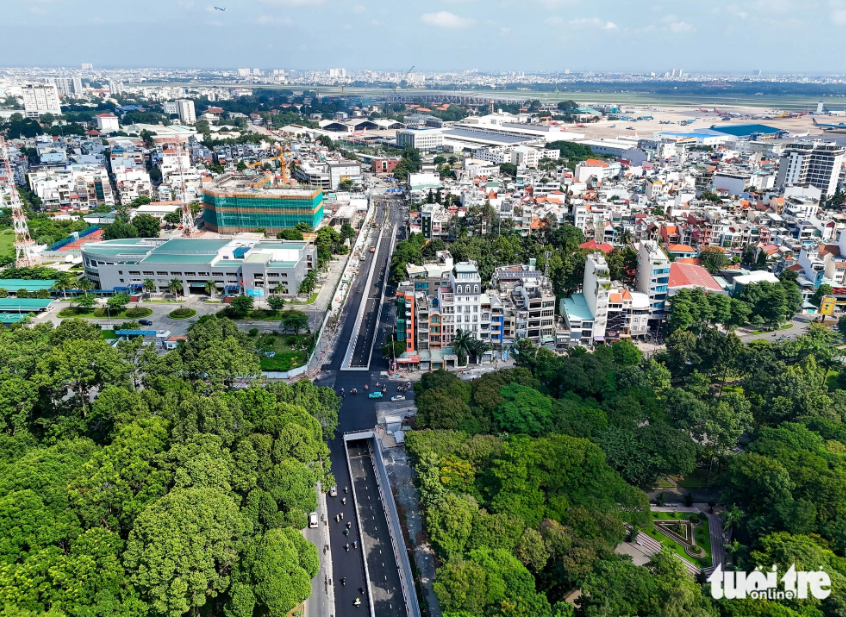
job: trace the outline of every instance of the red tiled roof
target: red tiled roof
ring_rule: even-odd
[[[603,253],[608,254],[613,251],[613,246],[607,243],[597,243],[593,238],[589,241],[579,245],[579,248],[583,249],[592,250],[601,250]]]
[[[669,281],[667,285],[671,288],[694,287],[698,287],[708,291],[722,292],[723,290],[710,273],[703,267],[696,265],[684,263],[671,262]]]
[[[696,252],[694,248],[688,245],[680,244],[675,244],[671,243],[667,245],[667,250],[670,252],[677,252],[694,253]]]

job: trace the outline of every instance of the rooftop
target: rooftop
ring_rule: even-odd
[[[707,291],[722,292],[723,289],[709,272],[704,267],[686,263],[674,263],[670,264],[670,273],[668,285],[669,288],[676,288],[695,287],[703,289]]]
[[[584,295],[580,293],[576,293],[567,298],[561,299],[561,308],[569,317],[584,321],[586,320],[590,321],[594,318],[586,301]]]

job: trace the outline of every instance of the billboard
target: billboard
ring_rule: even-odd
[[[248,289],[246,290],[246,294],[247,296],[256,297],[264,297],[264,289],[260,288],[251,288],[253,289]]]
[[[820,314],[823,315],[829,316],[833,315],[836,302],[834,296],[825,296],[822,300],[820,307]]]

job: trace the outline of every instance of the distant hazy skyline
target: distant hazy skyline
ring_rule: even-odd
[[[846,73],[846,0],[722,0],[651,3],[618,0],[612,4],[574,0],[431,0],[416,3],[354,0],[214,0],[225,12],[215,10],[214,4],[196,0],[149,0],[129,3],[110,0],[0,0],[4,21],[0,64],[19,66],[76,66],[85,61],[100,67],[286,68],[403,71],[414,65],[417,71],[456,71],[472,69],[487,71],[664,71],[681,68],[688,72],[711,72]]]

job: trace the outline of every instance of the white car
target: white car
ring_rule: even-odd
[[[311,512],[308,517],[309,523],[309,527],[312,528],[317,528],[318,526],[318,516],[316,512]]]
[[[334,485],[330,487],[330,496],[332,497],[336,497],[337,495],[337,486],[334,486]]]
[[[391,398],[392,403],[393,402],[402,401],[406,400],[406,397],[403,395],[396,395]]]

